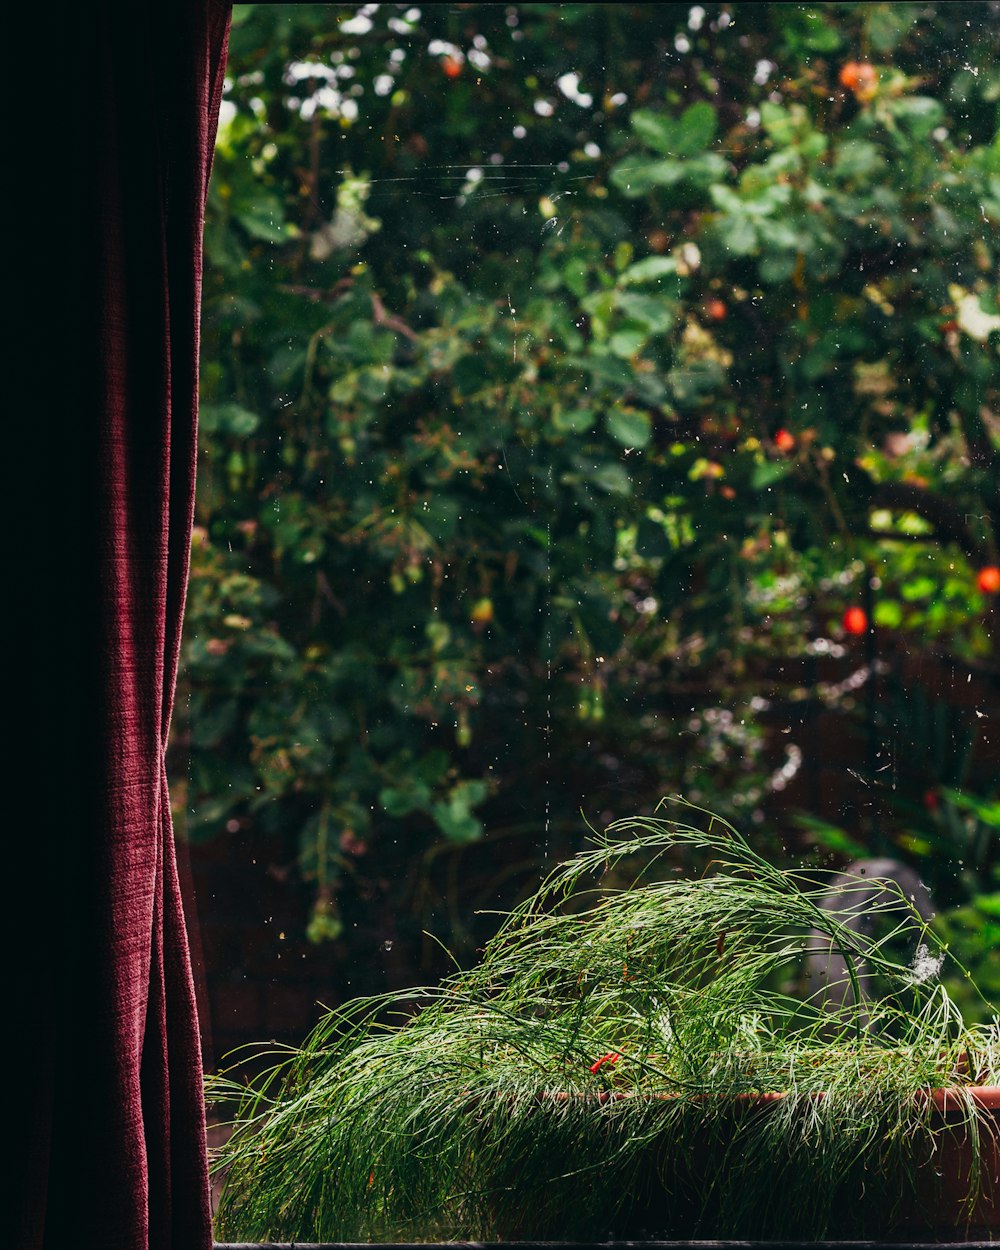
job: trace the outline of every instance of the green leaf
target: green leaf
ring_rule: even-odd
[[[883,159],[877,147],[872,143],[861,140],[846,140],[837,147],[832,168],[837,176],[848,179],[859,179],[870,178],[883,164]]]
[[[680,129],[678,120],[662,113],[640,109],[632,113],[631,125],[636,134],[647,146],[664,155],[677,155],[677,145],[679,141]]]
[[[868,36],[874,49],[883,54],[892,53],[910,31],[916,18],[916,13],[912,4],[902,3],[880,3],[867,6],[866,23]]]
[[[485,781],[473,779],[459,781],[453,788],[450,798],[452,802],[460,802],[471,808],[483,802],[487,798],[489,791],[488,785]]]
[[[405,787],[385,787],[379,793],[379,802],[385,812],[392,817],[403,817],[417,811],[426,809],[431,797],[431,791],[425,783],[419,780],[414,780]]]
[[[762,490],[789,476],[792,471],[792,465],[786,461],[765,460],[756,464],[751,475],[750,484],[753,490]]]
[[[287,233],[283,220],[283,210],[280,201],[274,198],[263,197],[246,206],[241,206],[234,214],[238,222],[251,237],[265,242],[280,243],[285,241]]]
[[[605,384],[608,389],[615,393],[620,394],[628,389],[632,382],[633,370],[621,360],[612,356],[594,353],[580,360],[580,366],[585,369],[598,381]]]
[[[619,309],[631,321],[642,323],[653,333],[660,333],[669,330],[675,322],[674,307],[671,303],[660,297],[630,292],[621,292],[618,297],[617,304]]]
[[[744,203],[740,196],[730,187],[721,184],[711,188],[710,197],[713,204],[719,210],[729,214],[740,215],[745,211]]]
[[[619,283],[623,285],[630,285],[658,281],[664,277],[677,274],[677,260],[671,256],[650,256],[631,265],[619,275]]]
[[[358,390],[358,375],[352,372],[343,375],[333,382],[329,390],[329,397],[335,404],[346,404],[354,400]]]
[[[897,628],[902,624],[903,616],[903,610],[901,605],[898,601],[891,599],[880,599],[875,606],[873,615],[874,623],[878,626],[889,628]]]
[[[474,842],[481,837],[483,828],[482,823],[465,809],[456,809],[445,803],[438,803],[433,806],[432,815],[438,827],[448,840],[455,843],[464,844]]]
[[[931,598],[937,590],[937,582],[932,578],[925,576],[919,576],[904,583],[900,591],[902,598],[908,602],[913,602],[923,599]]]
[[[440,652],[447,646],[451,638],[451,631],[446,622],[436,619],[432,619],[425,626],[425,634],[434,652]]]
[[[325,898],[317,901],[306,929],[306,937],[309,942],[316,945],[326,941],[335,941],[340,938],[344,930],[344,924],[332,900]]]
[[[563,433],[583,434],[590,430],[595,423],[597,414],[594,410],[578,408],[567,410],[556,408],[553,413],[552,421],[555,428]]]
[[[606,425],[609,435],[623,446],[635,448],[644,448],[649,444],[652,434],[652,423],[648,413],[616,406],[607,416]]]
[[[737,214],[732,214],[720,220],[717,225],[718,235],[726,251],[737,256],[749,255],[754,252],[758,244],[757,230],[751,218],[747,215],[741,212]]]
[[[768,135],[779,148],[785,148],[793,142],[797,127],[796,122],[785,108],[770,100],[766,100],[760,105],[761,123]]]
[[[702,190],[708,189],[726,175],[728,164],[726,158],[717,153],[709,152],[695,158],[687,162],[685,168],[686,179],[694,186]]]
[[[609,347],[613,354],[624,359],[629,359],[642,349],[649,337],[649,330],[642,326],[626,325],[614,333],[609,340]]]
[[[583,297],[587,292],[590,280],[591,272],[590,267],[583,258],[574,257],[563,267],[562,272],[563,281],[568,290],[579,298]]]
[[[869,853],[865,845],[854,838],[840,828],[820,819],[805,814],[801,814],[795,817],[795,823],[801,828],[812,834],[818,844],[830,850],[856,858],[866,857]]]
[[[980,912],[993,918],[1000,919],[1000,893],[994,893],[989,895],[982,895],[977,898],[974,903],[975,908]]]
[[[610,180],[614,186],[629,198],[636,198],[647,194],[658,187],[673,187],[685,177],[685,166],[682,162],[672,159],[657,161],[634,161],[616,166],[610,173]]]
[[[356,375],[359,391],[361,398],[371,403],[381,403],[388,397],[392,375],[392,370],[386,366],[374,366],[360,370]]]
[[[949,803],[973,813],[984,823],[995,829],[1000,829],[1000,800],[986,800],[951,789],[943,789],[942,793]]]
[[[627,496],[631,494],[633,489],[631,478],[623,465],[615,462],[606,462],[594,466],[587,473],[588,480],[605,493]]]
[[[681,158],[695,156],[706,149],[714,138],[716,130],[716,117],[714,109],[707,102],[702,101],[693,104],[683,112],[679,118],[673,118],[665,114],[646,109],[637,110],[632,114],[631,123],[636,134],[650,147],[662,154]]]
[[[944,121],[945,115],[943,107],[939,101],[931,97],[923,96],[909,96],[890,101],[888,105],[889,112],[900,122],[904,124],[914,139],[921,140],[926,139],[936,127]]]
[[[783,35],[788,50],[792,55],[807,60],[810,52],[830,53],[840,47],[842,40],[840,32],[826,21],[824,11],[830,6],[824,5],[788,5],[783,8]]]

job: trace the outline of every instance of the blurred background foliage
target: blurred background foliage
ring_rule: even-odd
[[[996,3],[238,5],[206,227],[200,471],[177,740],[188,761],[174,797],[191,839],[259,835],[284,848],[280,869],[303,895],[302,928],[346,962],[345,931],[374,913],[402,945],[401,976],[420,978],[421,930],[431,929],[462,956],[485,932],[474,910],[510,903],[552,858],[576,849],[591,822],[632,814],[675,792],[729,817],[777,854],[826,865],[862,854],[892,854],[920,866],[951,938],[998,998],[997,801],[990,715],[960,698],[963,682],[996,691],[996,597],[1000,587],[997,223],[1000,218],[1000,9]],[[842,767],[834,804],[801,781],[842,744],[816,737],[817,718],[859,735],[858,766]],[[913,657],[945,665],[954,700],[912,684]]]

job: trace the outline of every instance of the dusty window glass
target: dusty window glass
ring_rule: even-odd
[[[770,864],[819,870],[879,859],[921,884],[935,933],[975,976],[941,973],[969,1021],[989,1020],[999,996],[996,604],[1000,579],[997,244],[1000,15],[997,4],[705,4],[237,5],[206,231],[200,466],[183,672],[175,736],[174,799],[196,886],[206,1016],[215,1058],[259,1037],[298,1043],[325,1003],[425,983],[472,962],[506,910],[599,828],[677,795],[730,821]],[[681,874],[701,870],[698,852],[675,847],[670,864]]]

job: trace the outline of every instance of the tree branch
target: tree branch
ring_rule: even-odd
[[[375,324],[394,331],[406,337],[412,341],[418,341],[419,336],[415,331],[399,318],[388,312],[378,294],[372,290],[371,298]]]

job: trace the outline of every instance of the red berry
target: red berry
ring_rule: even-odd
[[[716,322],[724,320],[727,314],[727,307],[721,299],[713,298],[707,301],[705,307],[705,312],[708,319]]]
[[[1000,590],[1000,566],[985,566],[979,570],[976,581],[978,589],[985,594],[997,594]]]
[[[794,435],[786,429],[782,428],[775,433],[774,442],[778,450],[784,453],[789,453],[794,449],[796,442]]]
[[[845,632],[852,635],[863,635],[868,629],[868,619],[864,610],[857,606],[847,608],[843,615],[842,624]]]
[[[840,84],[855,94],[856,98],[863,101],[870,99],[874,96],[878,76],[875,67],[868,63],[852,61],[845,64],[838,75]]]
[[[461,63],[456,57],[448,56],[442,60],[442,70],[447,77],[453,79],[457,78],[461,73],[462,67]]]

